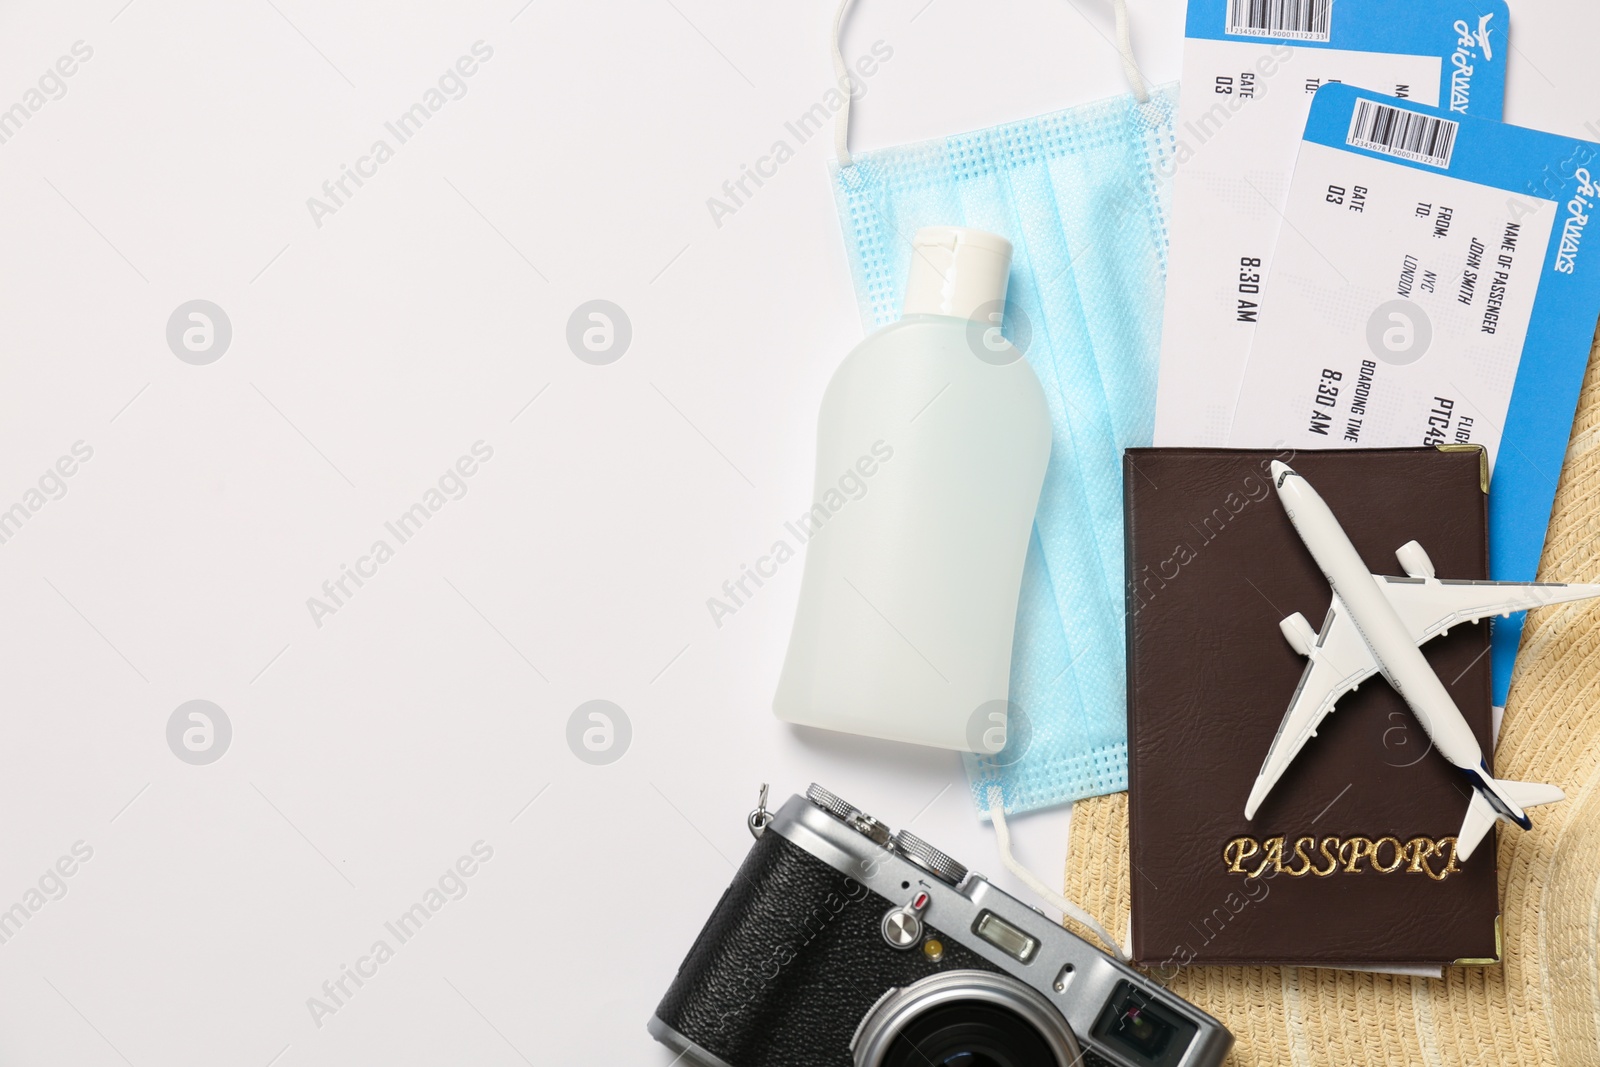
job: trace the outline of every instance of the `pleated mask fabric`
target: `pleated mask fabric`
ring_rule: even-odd
[[[898,319],[915,233],[921,226],[966,225],[1006,236],[1015,247],[1002,332],[1023,351],[1045,388],[1053,424],[1052,452],[1029,549],[1015,635],[1006,748],[991,757],[965,757],[976,810],[986,813],[990,784],[1001,786],[1007,813],[1034,810],[1127,788],[1127,762],[1121,453],[1151,443],[1165,275],[1170,178],[1175,169],[1175,85],[1145,93],[1136,80],[1136,92],[1052,114],[934,141],[850,155],[842,123],[834,184],[852,274],[866,327],[873,330]]]

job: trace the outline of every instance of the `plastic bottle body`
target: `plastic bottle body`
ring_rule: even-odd
[[[814,508],[794,524],[808,539],[799,608],[774,704],[775,714],[789,722],[950,749],[992,751],[983,739],[989,712],[1007,697],[1011,648],[1024,559],[1049,453],[1051,429],[1042,387],[1028,363],[989,326],[947,315],[912,314],[866,338],[842,363],[825,393],[820,416]]]

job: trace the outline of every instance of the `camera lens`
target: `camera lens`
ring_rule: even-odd
[[[852,1043],[855,1067],[1072,1067],[1080,1062],[1079,1044],[1061,1013],[1037,991],[1008,975],[974,970],[941,972],[885,994],[863,1020]]]
[[[891,1045],[883,1062],[884,1067],[1032,1067],[1054,1063],[1053,1053],[1037,1030],[1010,1011],[995,1006],[972,1002],[957,1002],[931,1010],[905,1027]]]

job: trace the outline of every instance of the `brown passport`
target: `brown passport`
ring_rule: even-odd
[[[1298,611],[1319,631],[1332,593],[1278,501],[1268,468],[1274,458],[1287,462],[1323,496],[1372,573],[1401,575],[1394,551],[1413,538],[1422,544],[1442,578],[1488,578],[1486,473],[1479,450],[1406,449],[1293,451],[1156,448],[1128,450],[1124,462],[1126,552],[1132,950],[1136,961],[1169,970],[1187,964],[1287,964],[1320,965],[1491,963],[1500,957],[1494,838],[1486,839],[1466,862],[1454,857],[1454,838],[1468,809],[1469,789],[1380,674],[1341,698],[1250,821],[1244,804],[1306,665],[1280,632],[1278,621]],[[1460,625],[1423,648],[1486,752],[1492,752],[1488,624]]]

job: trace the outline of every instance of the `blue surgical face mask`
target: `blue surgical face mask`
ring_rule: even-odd
[[[1174,168],[1176,87],[1146,92],[1126,46],[1126,14],[1117,0],[1119,32],[1134,93],[1077,108],[933,141],[850,156],[847,146],[848,104],[837,113],[835,190],[852,272],[866,326],[873,330],[897,319],[911,256],[909,238],[923,226],[966,225],[1004,235],[1015,247],[1002,332],[1025,353],[1045,388],[1053,423],[1052,453],[1026,562],[1014,642],[1007,746],[993,757],[965,757],[975,805],[986,814],[991,784],[1001,786],[1007,812],[1027,811],[1127,788],[1121,455],[1124,448],[1151,444],[1165,275],[1169,179]],[[836,46],[835,71],[847,70]]]

